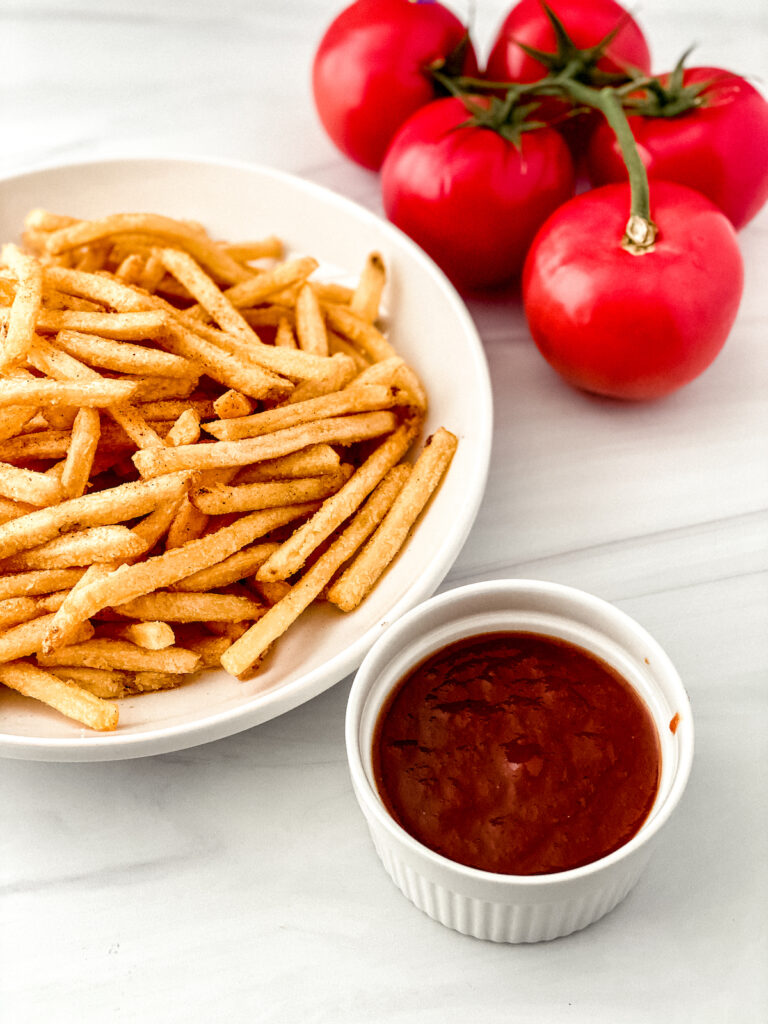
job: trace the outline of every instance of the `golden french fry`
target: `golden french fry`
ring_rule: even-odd
[[[373,252],[368,256],[357,287],[349,303],[349,308],[352,313],[369,323],[373,324],[377,318],[382,294],[386,279],[386,273],[383,260],[379,252]]]
[[[0,682],[22,694],[40,701],[69,717],[95,730],[110,731],[116,728],[118,721],[118,710],[115,705],[96,696],[71,681],[60,679],[27,661],[17,661],[0,666]]]
[[[233,641],[229,637],[223,636],[198,636],[186,641],[187,647],[199,655],[201,662],[201,667],[212,667],[219,666],[221,657]]]
[[[291,393],[288,400],[291,404],[302,402],[336,392],[350,385],[357,374],[356,363],[344,354],[338,353],[330,357],[327,373],[299,383]]]
[[[299,346],[302,350],[325,356],[328,356],[328,343],[324,319],[316,294],[312,286],[307,283],[300,288],[297,297],[295,310],[296,322],[296,333]]]
[[[328,325],[355,345],[370,359],[375,362],[393,357],[397,355],[393,347],[381,333],[371,324],[356,315],[348,308],[340,305],[326,304],[324,309]]]
[[[128,624],[119,628],[119,636],[124,639],[138,646],[148,650],[163,650],[175,644],[175,636],[172,628],[167,622],[148,620]]]
[[[100,438],[100,416],[97,410],[89,408],[82,408],[77,413],[73,427],[70,445],[63,468],[61,479],[61,486],[63,497],[69,499],[81,496],[85,491]]]
[[[71,532],[46,542],[39,546],[19,553],[3,560],[1,566],[4,571],[67,568],[74,566],[84,566],[109,560],[121,561],[142,554],[146,548],[143,542],[132,530],[120,525],[105,525]]]
[[[360,388],[347,388],[342,391],[301,402],[288,405],[232,420],[210,421],[203,428],[219,440],[234,440],[266,434],[291,427],[333,417],[391,408],[395,403],[393,389],[380,385],[373,385]]]
[[[199,538],[203,533],[209,521],[209,517],[198,509],[190,500],[187,494],[182,501],[169,527],[165,546],[166,550],[180,547],[190,541]]]
[[[178,581],[173,586],[174,591],[193,592],[201,592],[224,586],[238,581],[254,573],[279,546],[277,542],[262,542],[245,547],[222,561]]]
[[[427,412],[427,397],[423,385],[413,369],[409,366],[399,357],[394,357],[373,364],[361,372],[349,386],[350,389],[365,385],[378,384],[400,389],[407,397],[409,405],[423,413]]]
[[[444,428],[440,429],[428,439],[422,452],[414,465],[412,473],[378,530],[349,567],[328,591],[328,599],[345,611],[350,611],[357,607],[402,547],[409,533],[450,464],[458,443],[456,437]]]
[[[365,355],[357,349],[345,338],[336,332],[331,330],[327,330],[329,350],[332,354],[343,354],[348,356],[354,364],[357,372],[361,372],[371,364]]]
[[[233,258],[241,262],[249,262],[263,258],[281,258],[283,251],[283,245],[280,239],[274,236],[270,236],[263,239],[249,242],[244,242],[224,245],[225,251]]]
[[[193,474],[184,472],[161,476],[149,481],[131,482],[63,502],[57,506],[38,510],[20,518],[0,525],[0,558],[5,558],[15,553],[46,542],[69,530],[91,526],[110,525],[146,514],[165,502],[174,501],[186,492],[193,479]]]
[[[2,247],[2,261],[11,268],[18,282],[13,301],[8,314],[6,335],[0,348],[0,370],[6,370],[14,365],[22,364],[35,335],[35,324],[41,308],[43,287],[42,268],[38,259],[24,254],[15,245],[7,244]]]
[[[159,337],[166,329],[167,315],[161,310],[138,311],[117,313],[62,309],[60,310],[42,310],[37,317],[36,326],[38,332],[46,333],[66,331],[97,335],[107,339],[132,341]]]
[[[112,340],[71,330],[60,330],[56,338],[56,346],[85,363],[128,374],[168,377],[175,374],[188,377],[199,376],[201,369],[196,363],[164,351]],[[136,314],[121,314],[125,316]]]
[[[213,402],[213,407],[216,414],[220,419],[225,420],[247,416],[254,412],[254,403],[246,396],[234,390],[228,390]]]
[[[324,502],[321,508],[315,515],[292,534],[258,571],[257,578],[266,582],[289,578],[302,567],[312,552],[342,524],[360,505],[386,474],[406,453],[413,440],[418,426],[417,422],[407,421],[382,442],[340,490]]]
[[[268,271],[263,272],[229,288],[224,293],[230,303],[236,307],[241,308],[257,305],[288,286],[305,280],[318,266],[317,261],[310,257],[301,257],[283,263]]]
[[[180,415],[188,409],[192,409],[198,415],[201,420],[213,419],[216,415],[213,406],[213,401],[209,399],[196,399],[182,400],[153,400],[145,402],[143,400],[135,406],[147,421],[158,420],[165,420],[176,421]]]
[[[218,484],[208,487],[204,486],[190,493],[189,500],[205,515],[222,515],[234,512],[242,512],[283,506],[324,499],[335,493],[349,478],[351,467],[341,467],[337,472],[327,475],[239,485]]]
[[[267,649],[293,622],[321,592],[341,566],[354,554],[380,523],[408,479],[410,469],[406,466],[397,466],[390,470],[340,536],[290,590],[286,596],[276,604],[221,656],[222,666],[234,675],[242,676],[263,656]]]
[[[267,436],[234,441],[225,441],[168,448],[139,451],[132,458],[141,475],[147,478],[181,469],[209,469],[218,467],[247,465],[253,462],[280,457],[314,444],[322,443],[347,445],[391,433],[397,425],[396,417],[391,412],[379,411],[325,419],[275,432]]]
[[[165,443],[172,446],[176,446],[196,443],[200,436],[200,416],[194,409],[186,409],[177,419],[165,437]]]
[[[49,594],[62,590],[69,590],[81,579],[85,572],[81,567],[74,569],[29,571],[10,575],[0,575],[0,599],[21,596],[34,596],[42,594]]]
[[[37,413],[37,408],[28,406],[17,406],[0,409],[0,441],[13,437],[19,433],[30,420],[32,420]]]
[[[251,483],[281,479],[331,474],[339,469],[341,463],[339,454],[328,444],[310,445],[291,454],[270,460],[266,460],[237,470],[236,484]]]
[[[36,506],[46,506],[55,504],[61,498],[61,486],[58,480],[36,471],[20,468],[7,463],[0,463],[0,495],[16,501],[23,501]]]
[[[132,671],[153,671],[175,673],[186,673],[195,671],[199,666],[199,657],[192,651],[177,647],[168,647],[161,650],[147,650],[127,641],[106,639],[92,639],[37,656],[42,667],[71,665],[98,668],[114,668]]]
[[[283,314],[279,316],[274,344],[279,348],[286,348],[295,349],[298,347],[290,321],[286,315]],[[249,319],[249,324],[253,321]]]
[[[36,600],[30,597],[22,596],[0,599],[0,631],[38,616],[41,612]]]
[[[34,380],[16,381],[4,381],[0,393],[0,406],[62,404],[83,407],[102,407],[128,401],[136,395],[138,388],[134,383],[121,380],[104,379],[91,382],[77,382],[42,380],[36,377]]]
[[[201,622],[218,621],[229,622],[256,619],[264,612],[263,606],[249,598],[227,594],[188,592],[158,591],[112,607],[121,615],[144,620],[161,619],[165,622]]]
[[[200,570],[220,561],[273,530],[307,514],[316,508],[315,503],[252,513],[215,532],[137,564],[121,566],[107,576],[73,592],[58,612],[46,635],[44,650],[50,651],[68,642],[74,629],[103,608],[144,596],[159,588],[168,586]]]
[[[115,671],[107,669],[98,669],[72,666],[62,667],[51,667],[45,671],[60,679],[64,679],[74,683],[98,697],[108,699],[114,699],[119,698],[123,695],[125,683],[130,677],[129,673]]]

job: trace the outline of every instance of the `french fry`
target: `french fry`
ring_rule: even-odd
[[[227,289],[224,294],[230,303],[239,309],[257,305],[276,293],[291,285],[302,282],[317,269],[319,263],[312,257],[301,257],[287,261],[268,271],[263,272]]]
[[[55,507],[38,510],[18,519],[0,525],[0,558],[4,558],[52,539],[65,531],[93,526],[110,525],[146,514],[165,502],[174,501],[186,492],[193,479],[193,474],[185,472],[161,476],[150,481],[131,482],[63,502]]]
[[[324,499],[337,492],[350,476],[351,468],[342,467],[336,473],[322,476],[229,486],[221,484],[200,488],[190,493],[190,502],[206,515],[221,515],[283,506]]]
[[[38,655],[38,662],[42,667],[67,665],[97,668],[114,668],[132,671],[152,671],[174,673],[187,673],[195,671],[199,666],[199,656],[192,651],[177,647],[168,647],[161,650],[147,650],[127,641],[95,638],[80,643],[76,643],[50,653]]]
[[[45,636],[44,649],[50,651],[68,642],[77,626],[103,608],[144,596],[161,587],[166,587],[191,574],[225,559],[243,547],[282,525],[304,516],[316,508],[314,503],[252,513],[213,533],[135,565],[123,565],[106,576],[72,593],[69,600],[60,609]]]
[[[81,667],[69,666],[64,668],[52,667],[46,670],[52,675],[60,679],[64,679],[74,683],[98,697],[106,699],[116,699],[123,696],[125,684],[130,677],[129,673],[115,671],[107,669],[97,669]]]
[[[341,566],[357,551],[382,520],[406,482],[410,472],[408,466],[397,466],[390,470],[340,536],[290,590],[286,596],[276,604],[221,656],[222,666],[234,675],[243,676],[265,653],[268,648],[318,596]]]
[[[200,622],[219,621],[226,622],[257,619],[264,611],[263,606],[249,598],[220,593],[174,592],[159,590],[128,602],[113,606],[116,612],[127,617],[145,620],[161,619],[165,622]]]
[[[277,542],[262,542],[245,547],[222,561],[178,581],[173,586],[174,591],[193,592],[204,592],[236,582],[254,573],[279,546]]]
[[[299,346],[302,350],[324,356],[328,355],[328,342],[324,319],[316,294],[312,286],[307,283],[300,288],[297,297],[295,310],[296,322],[296,333]]]
[[[427,398],[425,390],[414,370],[399,357],[393,357],[371,365],[361,372],[349,385],[349,389],[376,384],[383,385],[399,389],[405,394],[410,405],[422,413],[427,412]]]
[[[177,419],[165,437],[165,443],[172,446],[176,446],[196,443],[200,435],[200,416],[194,409],[186,409]]]
[[[0,496],[0,524],[20,517],[34,510],[35,506],[25,502],[20,502]]]
[[[1,566],[4,571],[67,568],[75,566],[85,566],[110,559],[115,560],[125,560],[143,553],[145,545],[135,533],[123,525],[95,526],[81,531],[74,531],[53,539],[37,547],[21,552],[2,561]]]
[[[244,417],[250,415],[254,410],[254,404],[251,399],[239,392],[230,389],[216,399],[213,404],[216,415],[223,420]]]
[[[61,486],[59,481],[36,471],[19,468],[7,463],[0,463],[0,494],[13,500],[26,502],[36,506],[46,506],[55,504],[61,498]]]
[[[382,442],[340,490],[326,500],[316,514],[292,534],[258,571],[257,579],[267,582],[288,578],[300,569],[312,553],[327,538],[354,512],[394,465],[404,456],[413,441],[417,428],[417,423],[410,421],[403,424]]]
[[[244,242],[224,245],[225,251],[233,258],[241,262],[249,262],[263,258],[281,258],[283,251],[283,246],[281,240],[273,235],[263,239],[249,242]]]
[[[190,541],[199,538],[203,533],[210,518],[194,505],[187,494],[182,501],[169,527],[165,546],[166,550],[180,547]]]
[[[382,256],[377,252],[373,252],[368,256],[357,287],[349,303],[349,311],[372,325],[377,319],[382,292],[386,281],[386,273]]]
[[[37,331],[43,333],[54,333],[66,331],[97,335],[107,339],[132,341],[159,337],[166,329],[167,316],[162,310],[153,310],[116,313],[95,311],[84,311],[68,309],[52,310],[41,310],[36,319]]]
[[[60,330],[56,339],[56,346],[89,365],[102,367],[109,370],[131,374],[165,377],[175,375],[188,377],[199,376],[201,369],[196,363],[170,353],[124,342],[116,342],[105,338],[69,330]]]
[[[450,464],[458,443],[456,437],[444,428],[440,429],[428,439],[422,452],[414,465],[412,474],[398,496],[378,530],[352,564],[328,591],[328,598],[345,612],[356,608],[397,554]]]
[[[236,483],[241,484],[288,478],[312,476],[320,476],[332,473],[339,469],[341,463],[339,454],[328,444],[315,444],[285,456],[263,461],[237,470]]]
[[[63,497],[69,499],[81,496],[85,491],[93,463],[100,436],[100,417],[97,410],[83,407],[77,413],[73,427],[71,441],[62,472],[61,487]]]
[[[371,324],[356,315],[348,308],[340,305],[326,304],[324,310],[328,325],[355,345],[370,359],[375,362],[393,357],[397,355],[394,349],[382,334]]]
[[[298,347],[290,320],[285,314],[280,314],[278,321],[274,344],[279,348],[286,348],[295,349]],[[249,319],[249,324],[253,321]]]
[[[17,596],[0,599],[0,631],[36,617],[41,613],[38,603],[32,597]]]
[[[5,381],[0,389],[0,406],[62,404],[83,407],[104,407],[128,401],[136,395],[138,388],[134,383],[121,380],[103,379],[99,381],[87,382],[76,382],[43,380],[37,379],[22,381]]]
[[[230,420],[210,421],[203,428],[219,440],[234,440],[266,434],[291,427],[333,417],[390,408],[395,404],[393,390],[380,384],[359,388],[347,388],[342,391],[301,402]]]
[[[69,590],[81,579],[85,572],[81,567],[76,569],[46,570],[23,572],[10,575],[0,575],[0,600],[20,596],[34,596],[42,594],[50,594],[60,590]]]
[[[345,354],[352,360],[358,372],[361,372],[370,365],[370,361],[344,337],[332,330],[327,330],[330,354]]]
[[[13,437],[20,432],[25,425],[36,415],[37,411],[36,407],[24,406],[0,408],[0,441]]]
[[[321,443],[348,445],[390,433],[396,428],[397,420],[391,412],[380,411],[326,419],[277,431],[267,436],[234,441],[225,441],[168,448],[139,451],[132,457],[137,469],[146,478],[172,472],[179,469],[209,469],[228,466],[240,466],[267,459],[273,459],[297,451],[310,445]]]
[[[288,399],[289,403],[294,404],[333,393],[349,386],[357,374],[357,368],[355,362],[344,354],[336,353],[329,360],[327,372],[322,375],[300,382],[291,393]]]
[[[7,331],[0,350],[0,371],[23,363],[35,335],[35,324],[41,309],[43,282],[41,265],[35,257],[23,254],[15,245],[7,244],[2,247],[2,261],[11,268],[18,282],[14,297],[7,318]]]
[[[96,696],[71,681],[60,679],[27,661],[16,661],[11,663],[0,665],[0,682],[22,694],[42,702],[69,717],[95,730],[112,731],[118,726],[118,710],[115,705]]]
[[[175,636],[172,628],[167,622],[148,620],[128,624],[118,629],[119,637],[147,650],[162,650],[174,645],[175,641]]]

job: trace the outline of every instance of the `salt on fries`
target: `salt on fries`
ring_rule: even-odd
[[[121,214],[90,221],[34,209],[25,221],[24,246],[4,245],[0,259],[0,683],[98,731],[117,728],[119,698],[176,687],[199,669],[220,665],[239,678],[257,670],[268,650],[314,600],[326,600],[345,612],[356,608],[399,552],[452,460],[457,438],[441,427],[411,465],[405,458],[421,431],[427,407],[425,387],[380,330],[380,304],[387,274],[380,254],[369,254],[355,288],[313,279],[319,263],[310,257],[285,258],[281,241],[273,237],[233,244],[215,241],[199,225],[154,214]]]

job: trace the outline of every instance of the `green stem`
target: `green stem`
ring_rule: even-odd
[[[622,245],[628,251],[636,255],[652,251],[657,229],[651,218],[648,176],[619,97],[614,89],[608,87],[598,90],[571,79],[563,77],[560,83],[564,91],[577,102],[600,111],[615,134],[629,178],[631,196],[630,215]]]

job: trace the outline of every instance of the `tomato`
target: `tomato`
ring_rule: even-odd
[[[405,0],[358,0],[338,15],[327,30],[316,53],[313,66],[313,93],[319,116],[329,136],[342,152],[357,162],[372,169],[379,168],[388,144],[396,130],[415,110],[433,100],[438,95],[428,68],[437,62],[457,63],[456,71],[469,75],[478,74],[476,59],[464,25],[440,3]]]
[[[496,286],[520,272],[529,243],[547,216],[574,193],[574,170],[568,149],[559,133],[549,128],[521,132],[518,145],[493,129],[466,124],[472,117],[461,99],[452,98],[435,101],[413,114],[393,139],[382,168],[382,189],[384,208],[389,219],[414,239],[462,290]],[[474,97],[471,101],[486,107],[491,101]]]
[[[616,73],[631,67],[646,73],[650,72],[650,52],[642,31],[626,10],[613,0],[547,0],[547,5],[560,19],[573,43],[580,49],[588,49],[597,45],[618,25],[619,30],[607,46],[603,58],[595,65],[602,71]],[[486,76],[489,80],[529,82],[536,81],[547,73],[546,66],[525,52],[518,43],[549,53],[557,52],[556,34],[539,0],[521,0],[510,11],[500,27],[487,63]]]
[[[629,121],[649,177],[675,181],[700,191],[724,211],[738,230],[745,225],[768,199],[768,104],[756,89],[739,76],[716,68],[701,67],[685,69],[682,85],[712,82],[698,94],[703,104],[673,117],[630,116]],[[626,180],[626,171],[613,132],[604,122],[599,126],[591,140],[587,155],[588,174],[595,185]],[[663,86],[670,80],[667,75],[659,77]]]
[[[547,361],[570,383],[589,391],[625,399],[649,399],[666,395],[695,378],[712,362],[724,344],[736,316],[743,284],[743,267],[735,232],[726,216],[704,196],[679,184],[657,181],[651,187],[651,214],[659,229],[654,249],[641,255],[632,255],[620,246],[630,204],[629,185],[608,185],[580,195],[558,209],[540,229],[529,251],[523,275],[524,308],[534,340]]]

